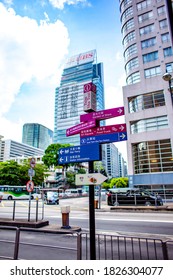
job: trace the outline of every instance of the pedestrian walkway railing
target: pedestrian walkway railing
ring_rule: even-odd
[[[40,229],[20,228],[14,227],[0,226],[0,259],[43,259],[48,260],[52,259],[67,260],[90,260],[90,244],[89,233],[81,233],[59,234],[56,232],[45,233]],[[119,236],[103,234],[96,234],[96,259],[99,260],[173,260],[173,241],[164,241],[160,239],[129,236]]]
[[[171,255],[172,250],[173,246],[173,241],[167,241],[165,242],[160,239],[148,238],[139,237],[125,236],[119,236],[100,234],[96,234],[96,259],[101,260],[156,260],[169,259],[173,259],[173,255]],[[89,254],[90,250],[89,233],[81,233],[80,236],[81,241],[79,243],[81,244],[80,255],[80,259],[86,260],[90,258]]]

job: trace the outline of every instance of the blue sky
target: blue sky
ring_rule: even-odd
[[[0,135],[4,135],[4,139],[11,139],[22,142],[22,128],[24,123],[29,122],[37,122],[46,126],[53,130],[54,124],[54,95],[55,89],[59,84],[62,70],[67,58],[79,53],[85,52],[93,49],[97,49],[97,58],[98,62],[103,62],[104,66],[105,96],[105,109],[123,106],[122,92],[121,88],[125,83],[125,75],[123,67],[123,59],[121,41],[119,13],[119,0],[11,0],[0,0],[0,106]],[[124,122],[122,118],[107,120],[107,124],[114,124]],[[124,152],[124,145],[119,147],[120,151]]]

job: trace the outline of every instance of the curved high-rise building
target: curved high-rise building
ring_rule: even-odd
[[[128,157],[128,169],[130,185],[156,188],[173,187],[173,99],[170,94],[173,93],[173,81],[170,76],[173,76],[173,57],[172,36],[167,3],[172,0],[119,0],[120,9],[122,38],[124,50],[124,57],[126,77],[126,84],[123,88],[124,103],[128,137],[127,145]],[[167,82],[162,78],[166,72]]]
[[[23,126],[22,143],[44,150],[53,142],[53,131],[46,127],[40,124],[36,123],[25,123]]]

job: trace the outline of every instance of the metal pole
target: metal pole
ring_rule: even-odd
[[[13,222],[15,218],[15,211],[16,201],[14,201],[13,204]]]
[[[38,199],[36,199],[36,223],[38,220]]]
[[[29,194],[29,203],[28,216],[28,221],[30,221],[30,217],[31,205],[31,191]],[[30,181],[32,181],[32,176],[30,176]]]
[[[95,233],[95,217],[94,200],[94,187],[93,185],[89,185],[89,215],[90,233],[90,259],[92,260],[96,260],[96,250]],[[90,162],[89,163],[89,173],[93,173],[94,171],[94,162],[92,161]]]

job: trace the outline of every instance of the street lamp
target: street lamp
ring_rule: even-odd
[[[172,104],[173,106],[173,101],[172,88],[171,83],[172,75],[171,74],[166,72],[162,77],[165,82],[166,80],[169,84],[169,89],[171,96]]]

